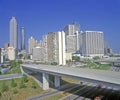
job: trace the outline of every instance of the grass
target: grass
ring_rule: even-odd
[[[111,65],[107,64],[97,64],[89,60],[86,61],[87,65],[86,65],[81,68],[88,68],[101,70],[109,70],[111,67]]]
[[[58,100],[64,96],[60,93],[58,94],[57,94],[53,96],[43,99],[41,100]]]
[[[41,100],[58,100],[68,95],[70,93],[65,93],[61,91],[61,92],[50,97],[48,97],[44,99]],[[70,83],[73,84],[79,82],[79,80],[76,80],[69,78],[62,77],[61,80],[61,85],[64,85],[69,83],[70,85]]]
[[[75,80],[71,78],[67,78],[63,77],[61,79],[61,85],[68,84],[69,83],[73,84],[79,82],[79,80]]]
[[[105,70],[108,70],[112,67],[109,65],[100,65],[97,67],[93,69]]]
[[[8,99],[13,100],[25,100],[23,99],[27,98],[37,95],[41,94],[43,92],[42,87],[41,89],[37,83],[35,84],[36,86],[36,88],[32,88],[33,81],[34,82],[35,82],[32,78],[28,78],[28,82],[25,82],[25,86],[27,86],[25,88],[21,88],[19,87],[21,80],[22,79],[14,79],[17,84],[17,86],[15,87],[11,87],[11,80],[8,80],[0,81],[0,89],[1,91],[1,87],[4,82],[8,87],[9,89],[6,91],[2,92],[2,98],[1,96],[0,100],[10,100]]]

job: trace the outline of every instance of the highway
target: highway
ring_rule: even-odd
[[[10,74],[6,75],[0,75],[0,80],[5,80],[15,78],[21,78],[22,76],[22,74]]]
[[[91,69],[77,68],[65,67],[59,66],[43,65],[27,64],[23,64],[22,67],[28,69],[29,69],[36,72],[45,72],[52,75],[58,76],[69,77],[80,80],[88,82],[100,84],[105,84],[103,85],[109,86],[120,89],[120,72],[108,71],[99,70]]]
[[[119,72],[111,71],[105,71],[89,69],[76,68],[72,68],[59,66],[39,65],[28,65],[24,64],[23,66],[22,64],[23,69],[28,69],[26,70],[32,71],[38,73],[46,72],[47,73],[53,75],[63,76],[70,77],[75,79],[75,78],[80,80],[81,79],[85,78],[87,79],[83,82],[88,82],[92,83],[88,85],[83,85],[85,84],[72,88],[72,87],[66,90],[61,90],[64,91],[66,92],[64,93],[69,93],[71,94],[66,97],[65,97],[60,100],[92,100],[97,96],[101,98],[101,100],[120,100],[120,74]],[[56,89],[56,93],[54,90],[52,93],[47,93],[49,94],[42,95],[36,98],[28,99],[29,100],[40,100],[41,97],[42,99],[53,95],[61,92],[59,90],[57,91]],[[109,83],[109,84],[105,84],[103,83]],[[115,84],[113,86],[110,84]],[[103,84],[99,84],[99,82],[101,83]],[[102,83],[102,81],[103,81],[105,82]],[[113,87],[115,86],[117,86],[118,87]],[[92,79],[91,80],[91,81],[88,80]],[[30,75],[30,72],[29,73]]]

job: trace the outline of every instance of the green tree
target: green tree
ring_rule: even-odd
[[[78,56],[72,56],[72,61],[79,62],[80,61],[80,57]]]
[[[20,54],[18,55],[21,60],[23,58],[23,54]]]
[[[17,64],[15,60],[11,60],[9,63],[11,67],[16,67]]]
[[[94,60],[99,60],[101,58],[98,56],[93,57]]]
[[[27,75],[24,74],[22,78],[23,82],[28,82],[28,78]]]
[[[17,62],[18,64],[22,64],[23,63],[22,60],[18,60]]]

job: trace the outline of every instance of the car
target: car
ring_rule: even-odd
[[[102,84],[98,84],[97,87],[100,88],[104,88],[104,85]]]

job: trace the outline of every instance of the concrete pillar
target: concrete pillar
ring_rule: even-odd
[[[59,76],[55,76],[55,87],[60,87],[60,77]]]
[[[43,85],[42,83],[43,90],[45,90],[49,89],[49,77],[47,73],[43,72],[42,75]]]

